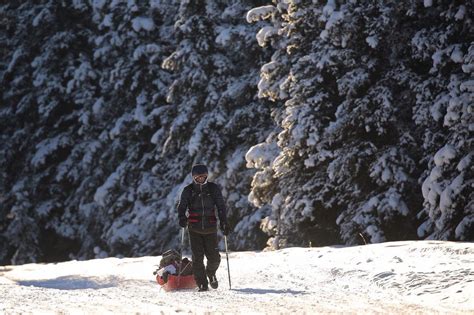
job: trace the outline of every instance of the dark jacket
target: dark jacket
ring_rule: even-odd
[[[178,213],[179,219],[186,218],[186,211],[188,211],[188,216],[187,218],[189,230],[199,233],[212,233],[217,231],[217,223],[216,212],[219,219],[220,223],[227,223],[226,208],[224,200],[219,186],[212,182],[208,182],[203,185],[201,185],[194,183],[188,185],[183,189],[178,206]]]

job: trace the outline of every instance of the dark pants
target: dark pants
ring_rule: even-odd
[[[209,283],[208,282],[206,275],[214,275],[219,266],[221,258],[218,248],[217,237],[217,233],[205,234],[200,234],[195,232],[189,231],[192,254],[193,268],[193,272],[195,280],[198,285]],[[204,255],[207,259],[207,267],[204,266]]]

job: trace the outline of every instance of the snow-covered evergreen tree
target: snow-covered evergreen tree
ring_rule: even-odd
[[[270,120],[268,106],[255,98],[258,70],[261,65],[261,54],[253,38],[257,27],[244,23],[245,12],[256,4],[248,1],[194,1],[181,3],[176,24],[177,49],[164,61],[163,67],[179,74],[170,87],[167,99],[176,115],[165,133],[161,131],[164,157],[180,156],[184,157],[176,162],[171,172],[180,176],[184,184],[190,181],[189,173],[192,163],[205,163],[209,165],[211,179],[221,185],[229,207],[228,215],[231,223],[235,228],[235,233],[231,234],[233,248],[242,249],[261,245],[265,240],[259,228],[263,215],[261,210],[257,211],[248,203],[249,184],[254,172],[246,168],[244,156],[250,146],[263,140]]]
[[[192,163],[208,163],[211,180],[221,185],[229,209],[229,219],[234,228],[229,245],[234,249],[262,249],[269,234],[269,245],[356,243],[413,238],[473,240],[473,85],[474,57],[472,4],[468,2],[433,1],[369,2],[351,1],[229,0],[197,1],[156,0],[144,1],[4,1],[0,6],[1,21],[0,76],[3,97],[0,106],[0,263],[15,263],[124,255],[157,254],[177,244],[179,237],[175,205],[182,189],[191,179],[189,175]]]
[[[11,23],[25,26],[8,38],[12,47],[27,47],[11,55],[10,65],[2,76],[11,94],[15,93],[20,82],[26,87],[18,92],[23,98],[23,111],[35,119],[25,119],[20,112],[7,116],[15,106],[13,96],[8,98],[3,118],[12,124],[10,132],[31,142],[34,149],[23,148],[21,173],[14,174],[16,155],[13,138],[10,146],[4,150],[10,155],[2,164],[11,178],[5,188],[7,201],[14,196],[11,185],[27,176],[31,178],[26,188],[31,204],[30,216],[42,222],[40,235],[52,234],[64,244],[66,239],[70,240],[68,248],[62,248],[61,259],[67,258],[69,253],[84,258],[104,254],[103,248],[112,253],[127,255],[161,249],[155,244],[166,245],[155,237],[156,222],[147,218],[156,216],[156,208],[141,206],[138,200],[135,205],[135,192],[154,184],[149,171],[143,171],[153,149],[151,142],[152,130],[158,122],[156,109],[165,104],[166,90],[170,75],[161,69],[161,61],[172,38],[165,25],[173,25],[172,5],[151,3],[139,7],[133,3],[116,3],[94,2],[91,6],[86,2],[77,1],[70,5],[51,2],[46,5],[24,5],[17,8],[8,4],[2,9],[13,15]],[[11,231],[14,221],[3,234],[12,244],[19,243]],[[43,253],[55,248],[45,237],[39,244]],[[162,34],[153,32],[155,23],[162,28]],[[24,123],[32,125],[27,130],[18,128]],[[20,55],[21,51],[31,52],[31,56]],[[31,250],[30,261],[38,258]],[[4,208],[5,212],[15,215],[10,209]],[[32,77],[29,81],[22,78],[28,75]],[[18,24],[15,15],[23,19]],[[137,220],[136,215],[147,219]]]
[[[252,166],[263,169],[255,177],[251,195],[256,205],[270,204],[273,212],[265,221],[270,234],[276,235],[274,247],[285,243],[304,244],[311,240],[313,244],[334,243],[339,235],[346,244],[362,243],[360,235],[372,242],[415,237],[416,221],[415,216],[421,206],[421,188],[416,184],[421,172],[420,165],[424,158],[419,133],[435,131],[422,128],[411,112],[420,108],[423,97],[417,92],[426,93],[429,85],[422,86],[427,79],[435,80],[442,89],[448,86],[446,79],[452,73],[448,70],[437,78],[432,72],[420,74],[420,59],[438,56],[426,52],[423,44],[418,45],[425,57],[421,58],[411,52],[422,33],[435,39],[455,37],[456,57],[462,56],[467,49],[472,22],[463,12],[470,12],[465,5],[443,4],[439,9],[425,8],[422,3],[404,2],[396,5],[387,2],[369,3],[330,0],[322,2],[276,1],[274,5],[255,8],[248,13],[248,20],[268,19],[272,22],[257,33],[261,46],[271,44],[275,51],[271,61],[262,67],[259,96],[285,101],[284,108],[275,118],[275,122],[283,131],[249,152],[248,159]],[[469,205],[469,180],[459,187],[460,178],[452,181],[450,191],[454,191],[463,207]],[[465,147],[463,157],[473,150],[466,122],[453,133]],[[470,224],[470,212],[462,209],[456,211],[465,226]],[[433,30],[421,30],[426,26],[450,33],[441,37]],[[442,24],[431,16],[448,17],[451,13],[451,19]],[[468,92],[468,84],[464,83],[464,91]],[[449,49],[449,55],[455,50],[454,46]],[[467,167],[465,158],[462,167]],[[463,110],[469,112],[467,104]],[[461,89],[459,81],[456,88]]]
[[[14,263],[48,259],[49,254],[55,255],[56,237],[50,243],[47,236],[53,229],[63,229],[64,242],[72,246],[73,242],[68,243],[73,233],[67,220],[71,217],[66,215],[61,227],[55,224],[53,217],[62,216],[64,212],[63,204],[67,196],[67,185],[57,185],[54,179],[57,167],[70,154],[76,139],[74,122],[77,120],[74,102],[67,93],[67,74],[65,70],[70,63],[81,64],[83,57],[81,48],[87,47],[88,31],[76,23],[79,13],[77,9],[57,3],[34,4],[30,2],[20,4],[11,1],[2,6],[6,32],[2,34],[2,41],[7,46],[1,59],[7,62],[0,75],[3,88],[3,102],[0,117],[2,128],[2,152],[1,165],[5,180],[1,185],[3,198],[2,207],[4,225],[2,231],[8,242],[2,242],[1,253],[14,251]],[[85,72],[85,77],[94,74]]]
[[[263,141],[269,121],[268,105],[255,98],[257,77],[262,54],[253,38],[257,27],[244,22],[245,12],[259,3],[217,1],[192,9],[193,5],[170,0],[142,2],[92,1],[75,1],[71,3],[23,4],[9,3],[1,6],[7,31],[0,34],[8,47],[2,50],[1,76],[5,89],[1,110],[2,138],[0,163],[2,170],[0,222],[2,244],[0,255],[2,261],[8,261],[15,255],[17,263],[37,260],[102,257],[109,255],[138,255],[158,253],[176,244],[178,239],[175,203],[183,184],[190,180],[189,173],[193,162],[209,162],[213,179],[223,186],[228,203],[231,222],[239,227],[231,246],[235,248],[260,248],[265,240],[259,226],[262,213],[254,213],[255,209],[246,199],[254,171],[245,167],[244,154],[252,144]],[[172,65],[174,59],[183,65]]]
[[[423,131],[420,135],[423,140],[422,144],[424,151],[423,162],[426,167],[420,179],[424,199],[423,208],[418,217],[423,221],[418,230],[418,235],[423,238],[449,240],[474,240],[474,163],[473,159],[474,149],[474,80],[474,29],[472,13],[474,9],[473,3],[461,3],[437,2],[415,12],[424,20],[430,19],[431,23],[420,28],[412,38],[411,45],[414,59],[425,67],[419,70],[423,79],[415,88],[417,101],[413,117]]]

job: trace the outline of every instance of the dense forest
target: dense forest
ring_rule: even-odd
[[[233,231],[228,239],[231,250],[237,250],[341,244],[351,245],[409,239],[474,241],[474,7],[471,1],[375,1],[337,0],[317,1],[136,0],[8,1],[0,5],[0,81],[2,87],[0,109],[0,264],[8,264],[115,256],[155,255],[177,245],[179,238],[176,205],[182,188],[191,181],[190,173],[193,163],[207,163],[210,179],[222,187]]]

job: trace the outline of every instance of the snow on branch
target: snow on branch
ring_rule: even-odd
[[[142,31],[140,30],[151,31],[155,29],[155,25],[152,19],[151,18],[143,17],[138,17],[132,20],[132,26],[136,33]]]
[[[246,19],[248,23],[256,22],[260,20],[265,20],[271,17],[274,12],[276,12],[276,7],[272,5],[266,5],[268,6],[263,6],[251,9],[247,14]]]
[[[53,138],[48,139],[44,140],[35,146],[37,150],[36,152],[31,160],[31,165],[36,168],[41,166],[45,164],[46,160],[49,156],[53,156],[59,149],[69,147],[71,144],[71,140],[68,136],[64,135],[60,135]]]

